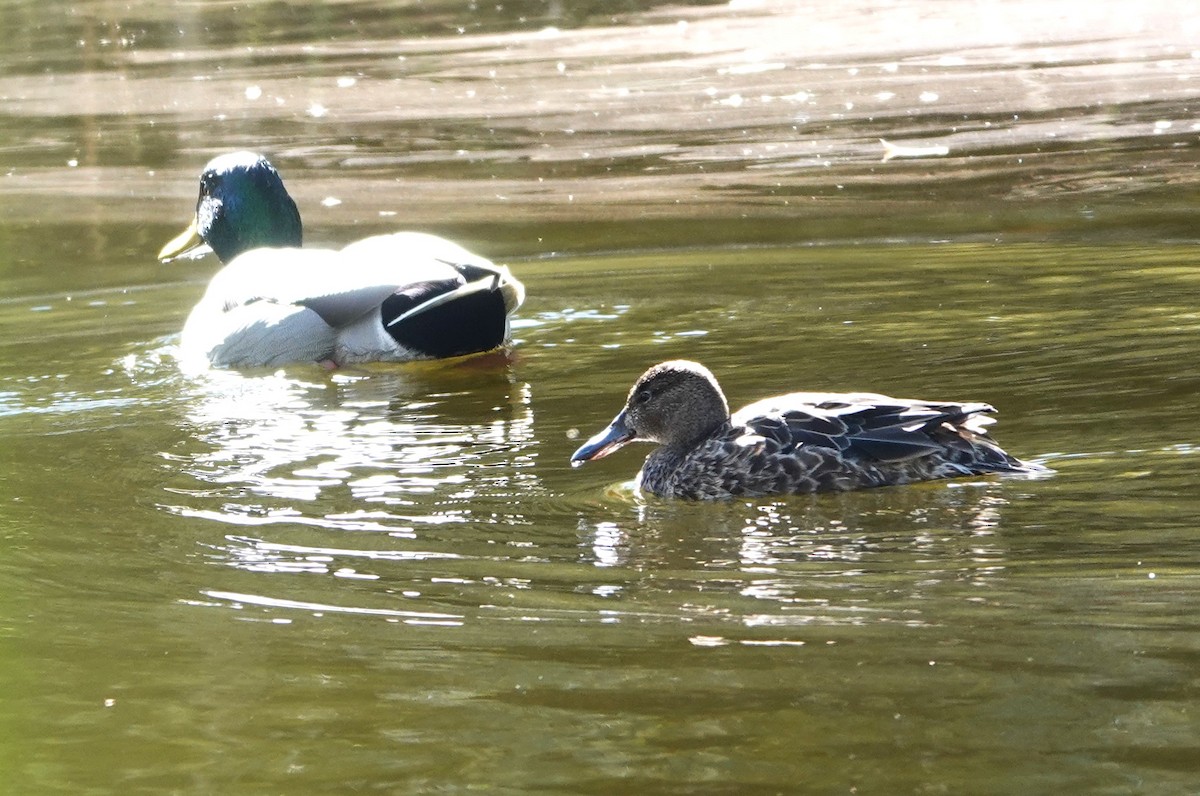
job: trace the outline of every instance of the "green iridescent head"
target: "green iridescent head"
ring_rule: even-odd
[[[286,190],[278,173],[265,157],[251,152],[241,151],[218,156],[209,162],[202,173],[195,217],[188,229],[163,247],[158,256],[164,261],[190,255],[206,243],[222,262],[227,263],[245,251],[262,247],[299,247],[302,239],[302,226],[298,209]]]

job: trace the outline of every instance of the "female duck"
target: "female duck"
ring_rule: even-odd
[[[508,339],[508,316],[523,302],[524,288],[503,266],[498,266],[445,239],[423,233],[407,232],[369,237],[338,250],[301,248],[302,227],[299,213],[276,170],[263,156],[248,152],[237,152],[213,158],[203,170],[195,217],[188,229],[161,249],[162,261],[214,252],[225,266],[211,281],[204,296],[191,313],[182,332],[181,346],[185,360],[197,359],[221,367],[250,367],[309,361],[334,364],[450,357],[495,349]]]
[[[644,372],[630,391],[626,405],[606,429],[587,441],[570,459],[575,466],[608,455],[630,441],[650,441],[660,445],[649,454],[636,480],[640,489],[665,497],[705,499],[856,489],[983,473],[1043,473],[1046,468],[1011,457],[989,438],[983,428],[993,420],[981,414],[995,411],[985,403],[943,403],[897,399],[875,394],[794,393],[768,398],[745,407],[731,417],[725,397],[711,372],[697,363],[681,360],[661,363]]]

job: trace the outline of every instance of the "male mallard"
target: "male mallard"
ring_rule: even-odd
[[[450,357],[489,350],[503,344],[508,336],[508,316],[523,302],[524,288],[508,271],[448,240],[427,234],[407,232],[369,237],[338,250],[301,248],[301,218],[277,171],[263,156],[248,152],[237,152],[213,158],[203,170],[195,217],[188,229],[161,249],[161,261],[213,251],[224,264],[185,323],[181,343],[185,358],[205,358],[214,366],[248,367],[308,361],[338,364]]]
[[[980,414],[995,411],[986,403],[946,403],[896,399],[876,394],[793,393],[760,400],[730,416],[726,400],[713,374],[699,363],[680,360],[661,363],[647,370],[632,387],[626,405],[606,429],[590,439],[571,456],[573,466],[605,456],[631,441],[648,441],[660,444],[647,458],[637,478],[639,488],[659,496],[704,499],[856,489],[983,473],[1039,473],[1047,469],[1009,456],[987,436],[984,426],[994,421]]]

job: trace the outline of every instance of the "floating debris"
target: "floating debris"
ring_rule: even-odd
[[[894,158],[910,158],[940,156],[948,155],[950,151],[949,147],[944,145],[913,146],[891,143],[883,138],[878,139],[885,149],[882,161],[886,162]]]

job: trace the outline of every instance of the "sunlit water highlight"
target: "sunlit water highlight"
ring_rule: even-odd
[[[1195,680],[1197,372],[1191,365],[1200,322],[1194,250],[1195,20],[1168,3],[838,6],[742,2],[585,13],[538,3],[474,10],[428,1],[410,12],[348,4],[282,15],[278,6],[117,9],[14,5],[22,21],[0,47],[4,175],[0,180],[0,312],[1,562],[0,767],[14,792],[626,792],[1187,791],[1199,772],[1191,710]],[[158,265],[152,256],[191,210],[197,169],[213,152],[247,146],[269,151],[297,197],[313,244],[402,227],[438,230],[511,265],[530,290],[509,351],[446,363],[186,375],[174,359],[178,331],[214,263]],[[789,389],[867,390],[996,404],[996,437],[1011,451],[1054,467],[1052,479],[970,479],[867,492],[696,505],[640,497],[628,485],[644,452],[634,448],[576,470],[568,454],[612,416],[645,366],[671,357],[697,358],[717,373],[734,406]],[[910,149],[886,162],[880,138]]]

